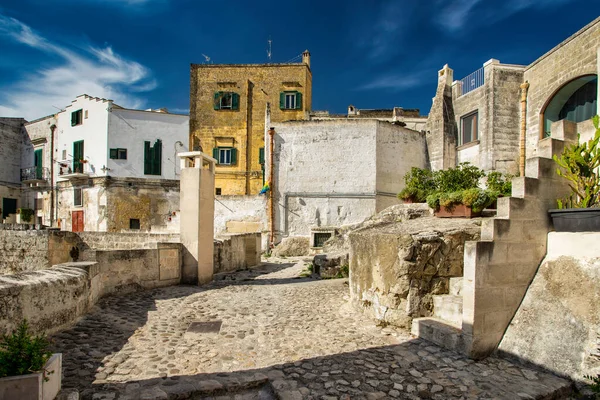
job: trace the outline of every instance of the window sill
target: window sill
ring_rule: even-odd
[[[480,140],[476,140],[459,146],[456,147],[457,151],[463,150],[468,148],[473,147],[480,144]]]

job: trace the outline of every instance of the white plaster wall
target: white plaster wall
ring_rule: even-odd
[[[461,150],[457,151],[457,155],[458,163],[467,162],[478,167],[481,167],[480,158],[480,145],[478,144],[470,147],[465,148]]]
[[[255,196],[215,196],[214,235],[216,236],[223,234],[227,232],[227,222],[231,221],[248,222],[255,222],[261,224],[261,231],[267,229],[267,197],[264,195],[259,195]]]
[[[424,134],[395,125],[383,122],[379,122],[377,126],[376,138],[377,142],[376,147],[376,191],[388,194],[396,194],[404,188],[404,175],[414,167],[427,168],[426,149],[426,140]]]
[[[188,151],[189,137],[189,116],[157,112],[113,108],[108,120],[108,148],[127,148],[127,160],[120,160],[108,159],[109,175],[117,177],[131,177],[159,179],[179,179],[179,161],[176,157],[176,153]],[[144,175],[144,141],[150,141],[152,147],[157,139],[162,140],[162,160],[161,175]]]
[[[84,165],[84,173],[88,173],[91,176],[103,176],[108,174],[100,169],[106,165],[108,156],[107,149],[108,110],[111,106],[111,102],[106,100],[91,97],[83,95],[77,98],[61,112],[57,113],[57,130],[56,134],[57,138],[57,160],[62,161],[67,161],[68,165],[72,168],[73,160],[73,142],[80,140],[84,140],[84,159],[88,161]],[[84,114],[81,125],[71,126],[71,113],[82,108]],[[67,158],[63,160],[63,150],[66,150]],[[88,113],[88,119],[84,118],[86,110]],[[58,174],[59,168],[55,168],[55,174]],[[66,173],[66,167],[62,171]]]
[[[75,186],[60,185],[58,192],[58,216],[60,223],[61,230],[68,231],[72,231],[72,211],[84,210],[84,231],[89,232],[106,232],[108,222],[105,217],[107,203],[106,194],[106,188],[99,186],[89,186],[86,181],[84,185],[75,181]],[[74,206],[74,187],[78,187],[82,188],[83,206]]]

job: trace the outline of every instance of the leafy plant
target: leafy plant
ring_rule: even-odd
[[[9,335],[3,335],[0,344],[0,378],[8,376],[14,376],[27,374],[42,370],[52,353],[48,350],[49,342],[43,335],[38,336],[34,336],[29,333],[29,327],[27,321],[23,320],[16,330],[16,331]]]
[[[421,202],[425,202],[428,195],[435,191],[435,183],[433,179],[433,173],[429,170],[413,167],[412,167],[410,171],[406,173],[404,177],[405,183],[405,188],[398,194],[398,198],[406,201]]]
[[[499,193],[488,190],[483,190],[479,188],[472,188],[464,190],[448,193],[443,193],[437,192],[427,197],[427,202],[430,207],[437,210],[441,207],[444,207],[449,210],[452,210],[456,205],[463,204],[471,208],[474,213],[480,212],[491,204],[497,199]]]
[[[480,178],[484,177],[485,175],[484,171],[473,165],[467,162],[459,164],[457,167],[434,172],[435,190],[444,193],[450,193],[472,188],[478,187]]]
[[[20,208],[19,211],[20,216],[22,221],[27,222],[31,222],[34,214],[34,210],[27,208]]]
[[[600,399],[600,375],[595,376],[586,375],[585,378],[591,380],[592,382],[590,385],[590,389],[596,394],[595,398]]]
[[[489,190],[496,192],[504,196],[510,196],[512,193],[512,181],[513,175],[509,174],[503,174],[497,171],[492,171],[487,174],[487,181],[486,185]]]
[[[600,177],[597,170],[600,166],[600,152],[598,148],[600,137],[599,116],[594,116],[593,121],[596,131],[594,137],[587,142],[579,143],[579,134],[577,143],[567,146],[564,150],[560,158],[554,155],[553,159],[558,164],[557,173],[558,175],[567,179],[572,192],[570,196],[558,200],[558,208],[588,208],[598,204],[600,191]]]

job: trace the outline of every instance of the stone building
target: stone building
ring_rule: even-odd
[[[191,64],[190,113],[190,147],[211,154],[218,161],[216,173],[216,195],[257,195],[264,184],[264,144],[268,117],[272,123],[293,120],[306,120],[311,109],[312,89],[312,74],[310,68],[310,53],[306,50],[302,55],[302,63],[280,64],[239,64],[235,65]]]
[[[596,19],[529,65],[504,64],[494,59],[487,61],[482,68],[459,80],[454,81],[453,70],[446,65],[438,72],[438,86],[427,123],[429,155],[432,169],[437,170],[454,166],[458,163],[467,161],[486,170],[497,170],[514,174],[519,173],[521,153],[524,159],[538,155],[539,141],[552,135],[553,124],[563,119],[573,123],[567,125],[574,131],[566,134],[582,133],[582,139],[589,138],[592,133],[591,117],[597,113],[598,69],[598,49],[600,45],[600,19]],[[526,138],[525,148],[522,154],[520,139],[523,133]],[[556,131],[559,136],[564,133]]]
[[[396,123],[405,127],[419,132],[425,130],[427,120],[427,116],[422,116],[419,109],[405,109],[401,107],[395,107],[391,109],[359,109],[353,105],[349,105],[347,114],[332,114],[327,111],[314,111],[310,113],[310,120],[350,119],[372,119]]]
[[[18,208],[22,206],[21,201],[21,179],[20,175],[21,165],[21,151],[24,145],[25,138],[23,126],[26,121],[22,118],[0,118],[0,139],[2,144],[0,147],[0,156],[4,164],[0,170],[0,184],[1,214],[0,223],[7,218],[13,218]]]
[[[125,230],[162,231],[176,231],[177,213],[179,206],[179,167],[176,157],[176,153],[187,150],[184,144],[188,136],[188,116],[168,113],[164,110],[134,110],[121,107],[109,100],[81,95],[57,115],[56,169],[58,190],[58,224],[62,229],[74,231],[100,231],[117,232]]]

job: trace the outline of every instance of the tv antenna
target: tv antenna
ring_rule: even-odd
[[[205,62],[207,63],[210,63],[211,58],[208,56],[204,54],[201,55],[205,58]]]
[[[272,54],[272,42],[271,37],[269,37],[268,42],[267,55],[269,64],[271,62]]]

